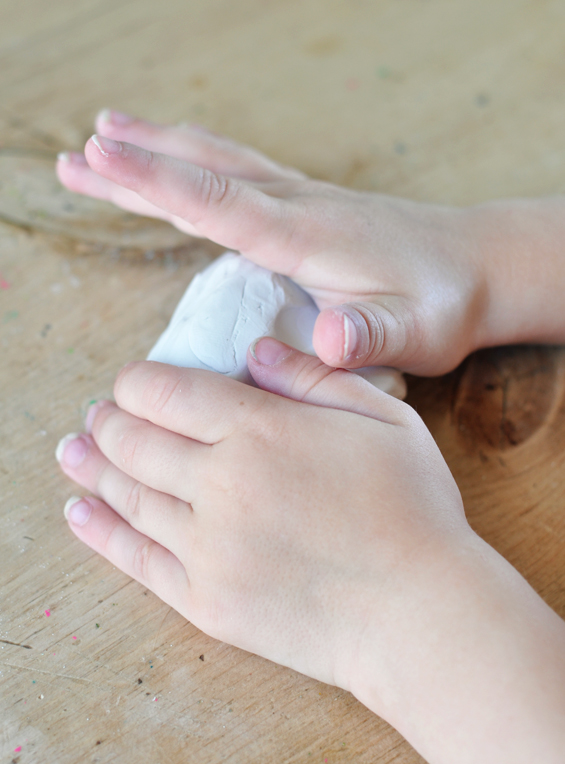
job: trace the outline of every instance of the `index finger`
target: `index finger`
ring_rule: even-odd
[[[140,418],[145,419],[166,429],[207,444],[214,444],[223,440],[245,422],[252,421],[254,412],[263,406],[267,397],[273,397],[270,393],[254,388],[216,372],[199,369],[182,368],[152,361],[142,361],[128,364],[119,372],[114,389],[115,400],[120,408]]]

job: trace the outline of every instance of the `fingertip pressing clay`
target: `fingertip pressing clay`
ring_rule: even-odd
[[[232,252],[227,252],[194,277],[174,312],[169,324],[149,354],[147,359],[183,367],[200,368],[219,372],[248,384],[255,384],[247,368],[247,350],[252,342],[261,336],[271,336],[305,353],[315,355],[312,344],[313,328],[319,311],[311,297],[289,278],[269,271]],[[406,386],[402,374],[396,370],[383,367],[369,367],[355,371],[379,388],[398,398],[405,398]]]

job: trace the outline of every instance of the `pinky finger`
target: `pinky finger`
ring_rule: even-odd
[[[149,589],[161,599],[188,619],[190,596],[190,586],[185,568],[178,558],[161,545],[134,529],[105,503],[94,497],[83,498],[74,497],[67,502],[64,510],[65,516],[73,533],[88,546],[103,556],[111,563]]]

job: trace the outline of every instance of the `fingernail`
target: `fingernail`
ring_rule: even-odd
[[[122,144],[119,142],[112,139],[95,134],[90,138],[102,154],[107,157],[112,154],[116,154],[122,151]]]
[[[118,126],[124,126],[132,123],[135,119],[135,118],[127,114],[118,111],[107,109],[103,109],[98,115],[97,120],[108,124],[112,124]]]
[[[358,337],[356,325],[350,316],[345,312],[343,312],[343,332],[344,336],[343,351],[343,361],[348,360],[355,350],[357,345]]]
[[[293,351],[293,349],[274,339],[266,336],[255,341],[251,346],[250,351],[254,359],[260,364],[270,366],[274,366],[288,358]]]
[[[86,524],[91,514],[92,508],[91,504],[81,497],[72,496],[66,503],[64,509],[64,515],[67,520],[68,521],[75,525],[82,526]]]
[[[92,430],[92,426],[95,418],[98,412],[101,408],[109,403],[109,401],[104,400],[99,402],[94,401],[89,407],[87,413],[85,421],[85,428],[87,433],[91,434]]]
[[[57,157],[58,160],[68,164],[83,165],[87,165],[86,159],[83,154],[76,152],[60,152]]]
[[[89,444],[85,440],[81,434],[74,433],[70,433],[60,440],[56,450],[56,458],[59,463],[71,468],[76,468],[82,463],[89,449]]]

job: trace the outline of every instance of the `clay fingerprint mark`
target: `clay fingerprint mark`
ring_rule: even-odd
[[[453,411],[458,430],[466,441],[480,447],[487,446],[499,450],[505,450],[519,445],[529,439],[546,421],[552,409],[557,394],[558,380],[558,367],[555,348],[532,346],[521,346],[488,349],[475,354],[468,359],[455,393]]]

